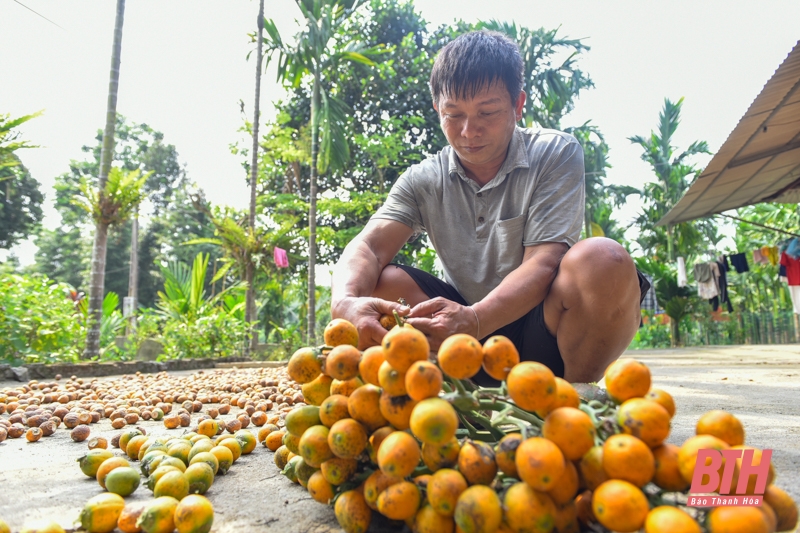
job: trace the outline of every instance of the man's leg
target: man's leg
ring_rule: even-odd
[[[555,335],[565,368],[564,378],[571,382],[588,382],[601,380],[605,368],[622,354],[636,333],[640,320],[640,290],[635,266],[628,252],[615,241],[605,238],[591,238],[579,242],[566,253],[559,267],[558,273],[544,302],[544,321],[549,331]]]
[[[373,297],[380,298],[388,301],[397,302],[399,298],[404,298],[407,303],[412,307],[424,301],[430,299],[409,274],[401,268],[395,265],[391,264],[385,267],[382,271],[375,289],[372,294]]]

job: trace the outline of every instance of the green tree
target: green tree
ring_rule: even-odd
[[[24,140],[20,140],[21,132],[16,128],[35,117],[39,116],[42,112],[40,111],[30,115],[26,115],[12,120],[9,114],[0,114],[0,168],[4,167],[15,166],[19,164],[19,160],[14,157],[17,150],[27,148],[33,148],[38,147]]]
[[[671,262],[679,255],[689,257],[694,255],[706,240],[714,244],[719,240],[715,224],[707,220],[680,223],[674,226],[656,227],[655,224],[678,202],[690,185],[691,179],[699,169],[685,160],[691,156],[704,153],[710,153],[706,141],[695,141],[685,150],[679,153],[673,143],[673,136],[680,122],[680,113],[683,97],[676,102],[665,99],[664,106],[659,116],[658,131],[651,131],[649,137],[633,136],[628,139],[633,143],[640,145],[643,150],[641,158],[650,165],[656,176],[656,181],[645,183],[640,192],[644,204],[643,211],[636,220],[641,232],[638,241],[645,253],[661,257]]]
[[[341,168],[349,160],[350,154],[345,132],[347,127],[346,106],[334,93],[322,90],[322,72],[336,68],[338,63],[349,61],[372,65],[373,61],[368,57],[378,51],[366,49],[359,41],[335,42],[338,27],[342,25],[361,4],[361,0],[296,0],[304,18],[305,26],[295,38],[296,46],[290,46],[284,43],[274,22],[269,20],[264,23],[268,36],[264,38],[268,56],[278,55],[278,79],[296,87],[307,77],[312,78],[311,109],[311,142],[309,195],[308,280],[308,339],[315,339],[315,309],[316,223],[317,177],[319,172],[324,173],[329,166]]]
[[[0,165],[0,248],[8,249],[18,242],[27,238],[41,221],[43,216],[41,207],[44,197],[40,190],[38,181],[32,178],[29,172],[16,155],[13,154],[7,157],[6,165]]]

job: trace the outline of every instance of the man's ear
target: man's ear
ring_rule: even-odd
[[[515,113],[516,121],[518,122],[522,119],[522,115],[526,98],[526,94],[524,91],[520,91],[520,93],[515,104]]]
[[[433,107],[437,114],[438,116],[439,111],[438,107],[438,103],[434,100],[432,103]]]

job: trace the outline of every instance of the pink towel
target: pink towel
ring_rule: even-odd
[[[274,262],[278,268],[284,268],[289,267],[289,263],[287,253],[284,249],[275,246],[274,251]]]

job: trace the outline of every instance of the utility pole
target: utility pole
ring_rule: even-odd
[[[129,321],[126,327],[126,336],[134,335],[136,327],[136,312],[138,300],[138,209],[137,205],[133,218],[132,227],[130,254],[129,281],[128,296],[123,303],[123,313]]]

